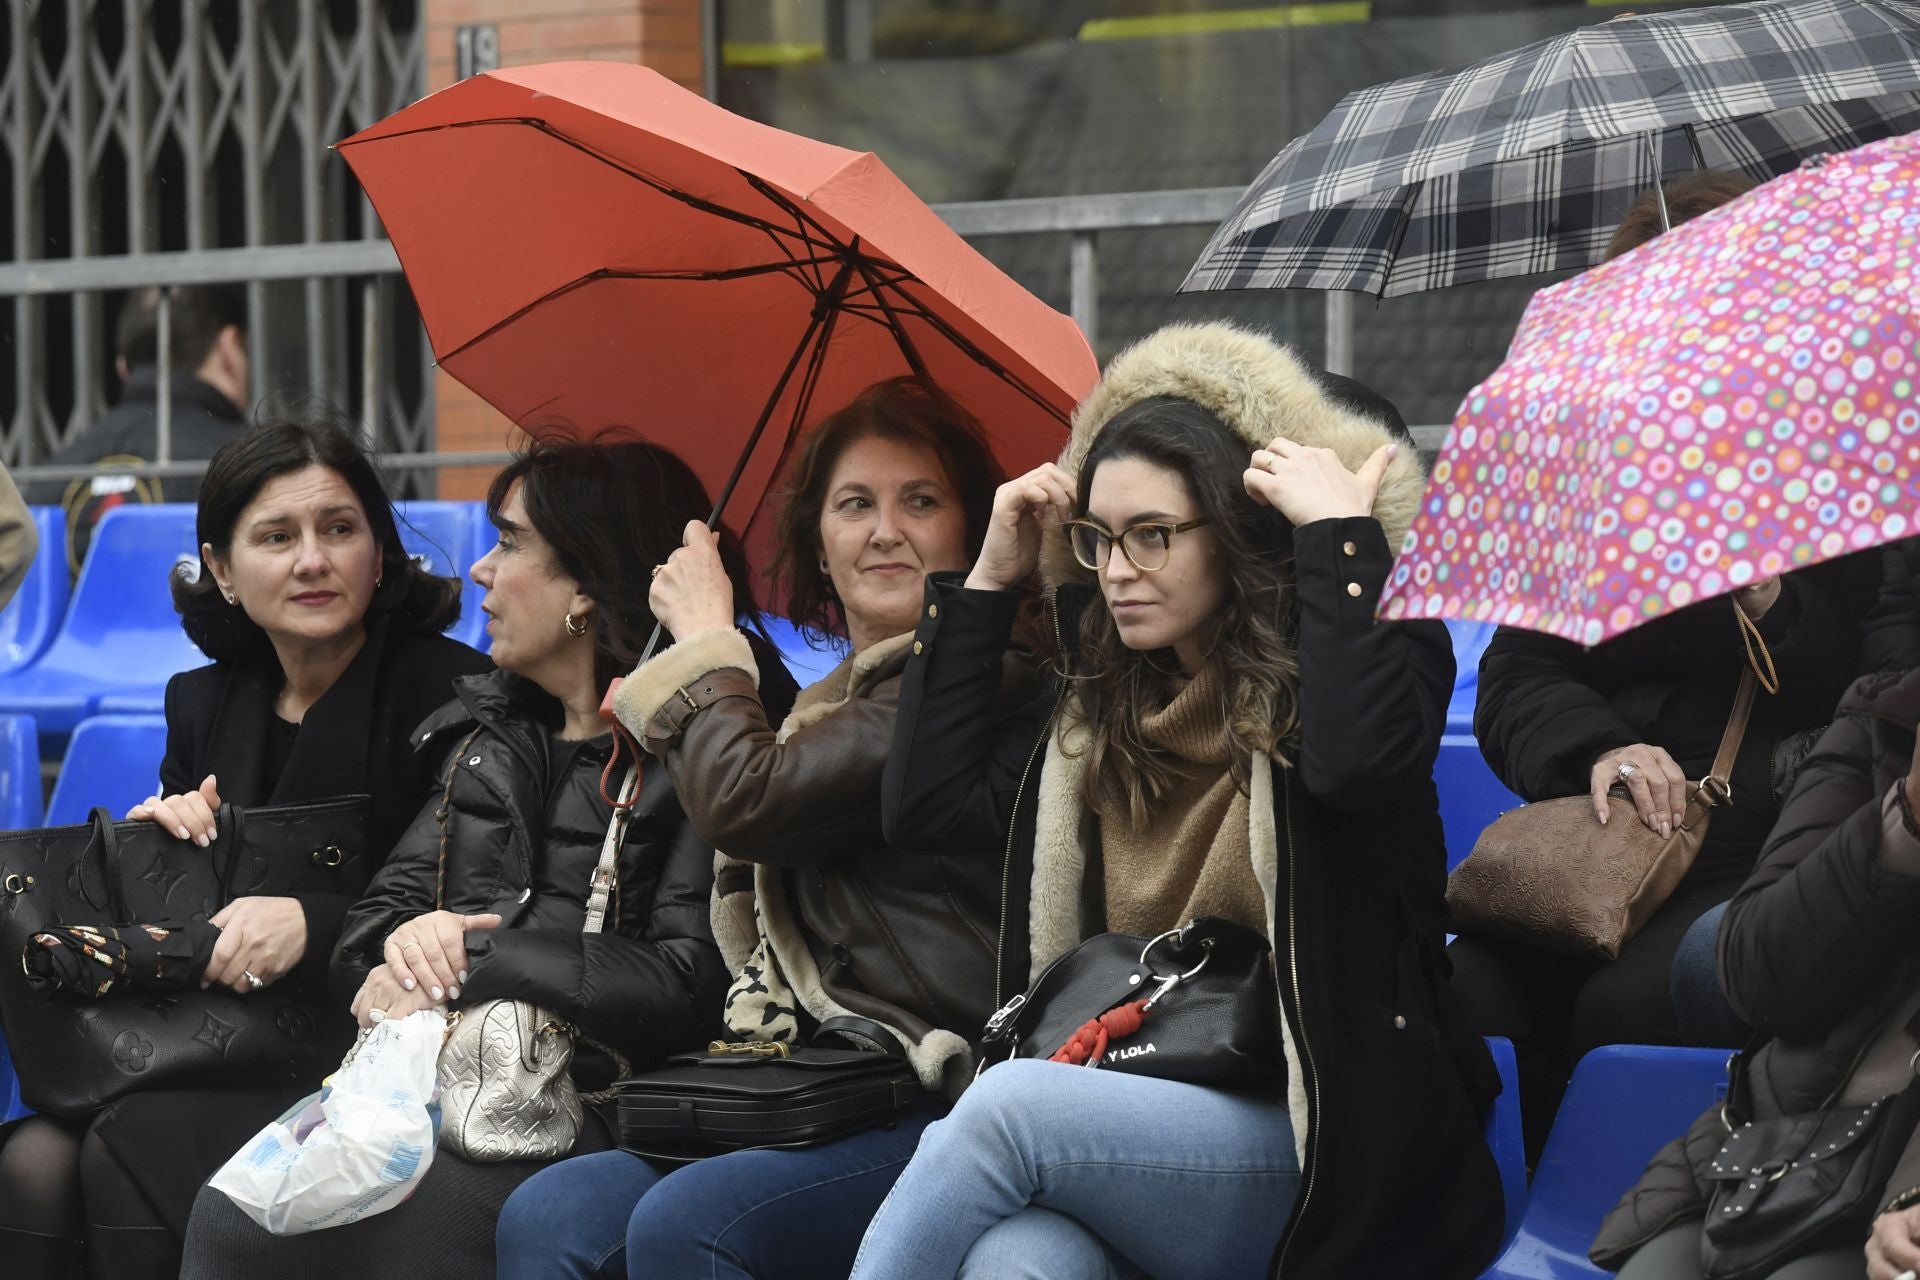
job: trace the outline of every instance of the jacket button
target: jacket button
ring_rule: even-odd
[[[1357,554],[1357,546],[1355,542],[1348,541],[1343,544],[1342,550],[1346,556],[1353,556]]]
[[[531,892],[530,887],[523,888],[516,902],[523,904],[529,900]]]
[[[478,767],[482,762],[482,758],[478,755],[474,755],[468,759],[467,763],[469,767]]]
[[[931,618],[937,618],[938,614],[938,608],[937,604],[929,604],[927,611],[927,616]]]
[[[1362,588],[1360,584],[1356,582],[1350,582],[1347,586],[1347,594],[1351,597],[1358,598],[1362,593]]]
[[[1396,1029],[1404,1030],[1407,1024],[1406,1018],[1402,1015],[1395,1014],[1393,1022]]]
[[[912,647],[913,654],[918,655],[922,654],[924,650],[924,644],[916,639]]]

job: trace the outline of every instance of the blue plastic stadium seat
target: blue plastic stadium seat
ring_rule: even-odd
[[[802,631],[788,620],[771,614],[762,614],[761,622],[780,653],[784,663],[800,687],[806,688],[834,669],[843,660],[843,653],[811,647]]]
[[[484,593],[467,579],[467,570],[493,539],[492,528],[486,523],[483,504],[460,501],[410,501],[396,504],[401,540],[409,554],[424,558],[428,569],[437,575],[458,578],[463,582],[462,611],[460,619],[446,634],[478,649],[486,646],[485,619],[478,604]]]
[[[1503,1250],[1516,1236],[1527,1208],[1528,1188],[1516,1054],[1510,1040],[1498,1037],[1488,1037],[1486,1041],[1499,1073],[1503,1089],[1486,1120],[1484,1132],[1499,1173],[1506,1210],[1506,1219],[1501,1246]]]
[[[1587,1261],[1587,1251],[1603,1217],[1640,1177],[1646,1163],[1663,1145],[1684,1132],[1701,1112],[1724,1096],[1728,1051],[1638,1046],[1607,1046],[1590,1052],[1577,1066],[1538,1165],[1520,1230],[1485,1280],[1595,1280],[1608,1275]]]
[[[1449,733],[1443,736],[1434,771],[1446,840],[1449,870],[1466,858],[1484,828],[1504,812],[1523,803],[1520,798],[1509,791],[1487,767],[1476,740],[1468,734]]]
[[[1445,624],[1451,636],[1456,665],[1456,675],[1447,715],[1447,732],[1452,733],[1471,734],[1473,715],[1477,694],[1479,661],[1496,628],[1494,623],[1449,620]]]
[[[37,734],[34,722],[30,717],[0,714],[0,829],[13,830],[40,826],[42,822],[42,795]]]
[[[85,822],[92,807],[105,806],[116,818],[153,793],[158,785],[159,768],[165,752],[166,728],[163,716],[105,715],[86,719],[73,731],[59,776],[47,807],[46,824],[58,826]]]
[[[14,597],[0,611],[0,676],[18,670],[40,656],[50,644],[63,619],[70,594],[70,579],[65,560],[65,517],[58,507],[37,507],[33,509],[39,543],[37,555]]]
[[[206,663],[204,655],[185,637],[171,603],[168,577],[178,557],[194,552],[194,507],[182,504],[119,507],[108,512],[99,524],[61,629],[45,653],[29,666],[0,677],[0,712],[34,715],[44,746],[59,742],[108,695],[151,689],[178,671]]]

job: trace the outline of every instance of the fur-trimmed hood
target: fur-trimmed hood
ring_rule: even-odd
[[[1304,445],[1333,449],[1349,469],[1356,469],[1381,445],[1403,441],[1390,425],[1347,408],[1328,394],[1318,374],[1293,351],[1262,333],[1219,322],[1170,324],[1124,349],[1109,365],[1101,380],[1074,413],[1069,441],[1058,464],[1075,477],[1098,433],[1122,410],[1149,397],[1172,396],[1192,401],[1217,416],[1244,440],[1250,453],[1280,435]],[[1427,479],[1414,449],[1405,447],[1390,463],[1373,508],[1391,548],[1399,548],[1421,501]],[[1073,560],[1064,538],[1054,533],[1044,543],[1040,568],[1048,585],[1095,579]]]

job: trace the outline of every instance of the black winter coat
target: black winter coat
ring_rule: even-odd
[[[1905,835],[1887,804],[1893,785],[1910,771],[1920,713],[1920,671],[1865,676],[1848,692],[1837,720],[1805,762],[1784,812],[1753,873],[1732,901],[1719,936],[1719,968],[1723,987],[1738,1014],[1769,1040],[1753,1057],[1749,1074],[1757,1118],[1815,1112],[1846,1082],[1863,1052],[1920,982],[1920,844]],[[1705,1213],[1707,1185],[1699,1176],[1728,1135],[1716,1105],[1652,1159],[1641,1179],[1605,1220],[1592,1250],[1596,1261],[1615,1268],[1652,1235]],[[1880,1196],[1882,1206],[1897,1207],[1920,1201],[1920,1152],[1911,1144]]]
[[[429,719],[415,736],[417,749],[437,762],[442,792],[422,809],[360,902],[350,911],[331,973],[334,998],[349,1004],[370,971],[383,962],[384,939],[403,921],[441,907],[460,913],[499,912],[501,927],[467,934],[470,979],[462,988],[462,1004],[503,997],[535,1001],[640,1066],[694,1046],[716,1034],[726,975],[707,922],[714,852],[687,821],[665,769],[646,769],[618,863],[618,884],[602,934],[581,933],[590,881],[612,816],[600,782],[612,739],[563,744],[553,736],[563,719],[559,701],[523,677],[500,671],[455,682],[456,700]],[[594,1075],[593,1054],[576,1056],[576,1074]]]
[[[1710,772],[1747,659],[1731,599],[1716,596],[1589,649],[1552,636],[1506,627],[1499,628],[1481,659],[1474,732],[1490,768],[1509,788],[1528,801],[1587,794],[1593,761],[1614,748],[1642,742],[1666,749],[1690,779]],[[1696,866],[1700,872],[1742,874],[1750,868],[1780,809],[1776,786],[1797,761],[1794,739],[1806,734],[1803,747],[1830,722],[1836,702],[1855,675],[1864,600],[1849,595],[1844,602],[1817,575],[1798,573],[1784,576],[1781,597],[1758,624],[1778,671],[1780,694],[1759,693],[1733,769],[1733,803],[1716,811]]]
[[[222,801],[243,806],[310,802],[364,793],[372,798],[366,856],[378,868],[436,785],[431,762],[413,752],[408,736],[452,695],[454,678],[490,671],[492,662],[468,646],[438,634],[395,632],[386,616],[374,616],[361,651],[306,714],[281,774],[275,780],[264,777],[266,742],[283,676],[275,660],[217,663],[174,675],[166,688],[167,747],[160,769],[161,794],[191,793],[212,773]],[[301,898],[307,925],[308,949],[292,977],[301,984],[322,985],[351,899],[337,894]]]
[[[1455,672],[1449,638],[1438,622],[1375,625],[1373,614],[1393,556],[1377,520],[1318,521],[1294,530],[1300,727],[1296,767],[1271,770],[1279,848],[1275,946],[1284,1012],[1306,1038],[1306,1178],[1275,1260],[1275,1275],[1337,1278],[1414,1274],[1441,1280],[1478,1275],[1497,1247],[1504,1212],[1497,1172],[1482,1136],[1481,1117],[1500,1087],[1487,1050],[1452,1003],[1444,948],[1444,845],[1432,772]],[[1034,792],[1057,692],[997,721],[990,715],[1013,617],[1013,593],[969,591],[952,574],[931,576],[914,659],[908,663],[884,793],[886,836],[895,847],[958,854],[1005,839],[1007,895],[998,992],[1001,1003],[1027,987],[1030,964],[1029,896],[1037,830]],[[1084,587],[1062,586],[1055,597],[1062,653],[1073,653],[1077,618],[1098,600]]]

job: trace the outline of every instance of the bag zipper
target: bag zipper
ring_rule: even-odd
[[[1283,811],[1287,845],[1288,869],[1289,976],[1300,1027],[1300,1038],[1307,1078],[1308,1128],[1303,1188],[1279,1247],[1272,1274],[1275,1278],[1282,1274],[1299,1222],[1303,1219],[1313,1192],[1317,1170],[1317,1143],[1320,1127],[1317,1070],[1306,1025],[1299,972],[1297,931],[1296,856],[1293,822],[1291,771],[1281,770]],[[1282,1034],[1289,1033],[1283,1024]]]

